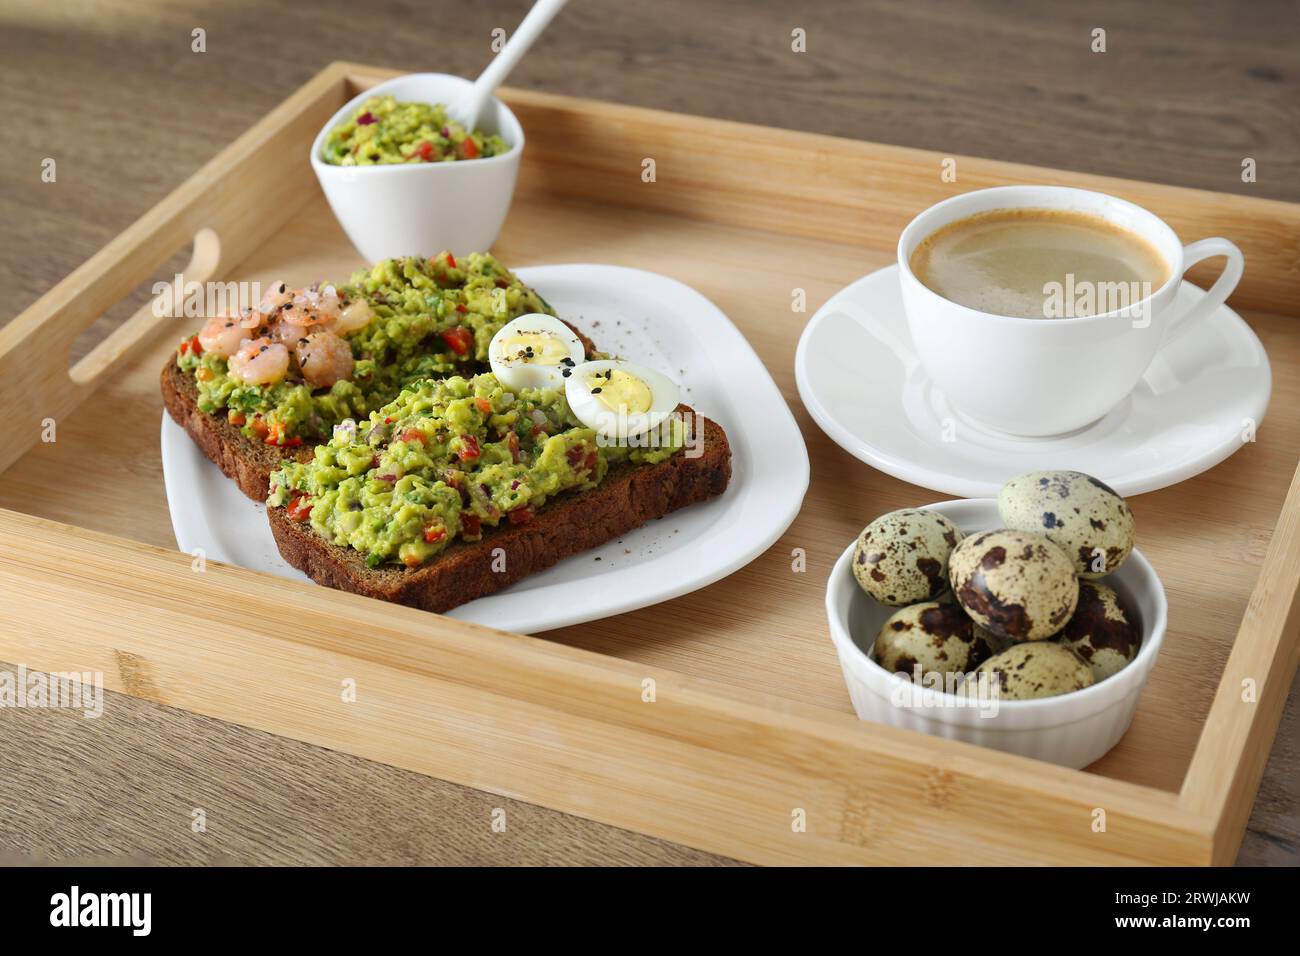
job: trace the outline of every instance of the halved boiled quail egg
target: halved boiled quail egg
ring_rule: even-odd
[[[594,430],[605,439],[620,439],[639,435],[655,427],[675,411],[679,402],[679,389],[676,383],[654,370],[619,360],[599,360],[582,364],[573,369],[566,381],[566,397],[573,414],[586,426]]]
[[[513,390],[529,388],[562,388],[565,382],[562,372],[584,362],[586,349],[576,334],[560,320],[552,316],[538,313],[521,316],[504,325],[494,336],[489,345],[489,361],[492,372],[505,388]]]

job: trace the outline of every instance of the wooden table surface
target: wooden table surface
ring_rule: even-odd
[[[645,5],[574,0],[511,78],[513,85],[783,127],[1300,202],[1300,15],[1291,0],[1239,3],[1109,2],[1073,4],[824,0],[797,11],[777,0],[667,0]],[[0,216],[7,225],[0,257],[1,322],[10,319],[98,249],[324,64],[337,58],[473,76],[488,61],[493,28],[513,29],[528,5],[524,0],[323,2],[219,5],[192,0],[114,0],[52,4],[42,0],[0,0],[0,98],[6,138],[0,154]],[[716,864],[730,861],[644,836],[124,696],[111,695],[99,720],[61,709],[0,711],[0,861],[85,859],[177,863],[314,863]],[[1293,689],[1238,860],[1250,864],[1300,864],[1300,693]],[[805,30],[807,53],[791,52],[791,32]],[[56,160],[57,182],[40,178],[44,159]],[[1090,51],[1096,28],[1105,30],[1106,53]],[[1242,182],[1242,162],[1254,159],[1257,181]],[[205,31],[206,53],[191,50],[194,30]],[[122,316],[145,302],[143,289],[120,312]],[[191,826],[196,808],[206,815],[203,833]]]

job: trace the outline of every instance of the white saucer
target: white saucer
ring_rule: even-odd
[[[1159,351],[1138,387],[1118,406],[1094,424],[1064,436],[1021,438],[994,432],[970,422],[950,406],[919,363],[903,311],[896,266],[889,266],[860,279],[833,296],[810,320],[801,337],[795,357],[797,390],[814,420],[840,447],[881,471],[908,482],[959,497],[994,497],[1007,479],[1029,470],[1067,468],[1095,475],[1123,495],[1144,493],[1182,481],[1219,463],[1242,446],[1245,432],[1261,423],[1271,394],[1271,370],[1263,346],[1244,320],[1228,307],[1180,332]],[[1189,308],[1205,291],[1184,280],[1173,308]]]

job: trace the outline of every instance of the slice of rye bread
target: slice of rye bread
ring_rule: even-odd
[[[309,523],[291,520],[283,507],[266,509],[280,555],[319,584],[439,613],[494,592],[577,553],[598,546],[679,508],[720,495],[727,487],[731,474],[731,453],[726,433],[715,422],[695,416],[697,435],[702,431],[701,455],[692,458],[681,452],[655,465],[619,464],[593,489],[563,493],[545,503],[530,523],[486,528],[480,541],[457,541],[429,563],[414,569],[387,566],[371,570],[360,552],[331,543],[314,531]],[[499,548],[504,552],[504,570],[493,570],[495,552]],[[684,405],[682,413],[696,414]]]
[[[294,449],[271,445],[246,437],[240,428],[229,423],[225,415],[204,413],[197,408],[198,397],[197,384],[193,378],[178,367],[173,354],[161,372],[161,389],[165,407],[173,419],[182,426],[208,458],[250,498],[262,502],[268,497],[270,476],[285,459],[311,460],[315,444],[305,444]],[[588,359],[595,353],[595,345],[586,335],[565,321],[582,343]],[[477,369],[466,367],[459,374],[473,375]]]
[[[230,423],[224,414],[209,414],[199,410],[197,384],[193,377],[178,367],[173,357],[163,369],[161,375],[161,389],[165,407],[173,419],[184,428],[205,455],[251,499],[264,502],[269,493],[269,476],[287,458],[310,460],[314,447],[307,444],[292,449],[271,445],[248,438],[240,428]]]

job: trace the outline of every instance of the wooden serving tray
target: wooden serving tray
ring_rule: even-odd
[[[799,518],[778,545],[729,579],[663,605],[534,638],[502,633],[401,607],[194,559],[175,550],[160,471],[158,368],[195,320],[157,320],[146,306],[68,370],[75,338],[191,241],[187,280],[344,277],[361,263],[329,212],[306,161],[313,134],[346,99],[394,72],[338,62],[320,73],[0,333],[0,469],[0,658],[49,671],[103,671],[109,688],[740,858],[764,863],[1226,863],[1234,858],[1297,662],[1296,594],[1300,579],[1300,324],[1300,206],[959,157],[955,184],[942,181],[942,155],[519,91],[503,93],[529,135],[518,193],[496,253],[511,267],[550,262],[612,262],[679,278],[715,300],[751,340],[796,413],[812,458],[812,483]],[[1244,249],[1248,271],[1233,300],[1266,345],[1275,373],[1273,404],[1256,442],[1203,476],[1133,500],[1141,546],[1168,586],[1171,629],[1131,730],[1109,756],[1082,772],[856,720],[824,621],[824,582],[840,550],[875,514],[939,497],[876,472],[842,452],[813,425],[794,392],[793,355],[799,333],[816,306],[856,277],[891,261],[898,231],[919,210],[957,191],[1015,182],[1050,182],[1104,189],[1151,208],[1188,239],[1225,234]],[[807,552],[807,572],[792,570],[794,548]],[[655,160],[656,182],[642,182],[643,159]],[[796,288],[806,291],[807,312],[791,310]],[[357,701],[342,700],[346,680],[356,681]]]

